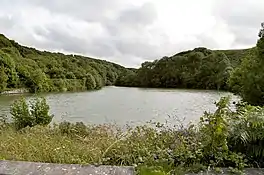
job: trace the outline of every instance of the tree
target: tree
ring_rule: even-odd
[[[264,61],[264,22],[263,24],[262,22],[261,27],[259,34],[260,39],[259,39],[257,43],[258,55],[262,61],[263,59]]]
[[[94,78],[89,72],[86,76],[85,81],[85,85],[87,89],[88,90],[92,90],[96,88],[96,83]]]
[[[38,70],[34,70],[33,72],[33,69],[30,73],[30,81],[31,85],[30,88],[31,92],[43,92],[48,91],[49,87],[47,83],[48,82],[45,73],[43,73],[39,68]]]
[[[5,72],[5,68],[2,66],[0,68],[0,92],[4,91],[7,86],[7,83],[8,77]]]
[[[202,64],[200,71],[199,77],[206,89],[226,89],[226,83],[230,75],[229,75],[232,69],[231,66],[229,59],[227,58],[225,54],[221,53],[216,53],[218,54],[212,54],[203,59]]]
[[[8,82],[7,80],[8,84],[8,87],[11,88],[16,88],[19,82],[19,77],[15,69],[8,69]]]
[[[260,39],[261,38],[264,37],[264,22],[262,23],[261,24],[261,28],[259,34]]]
[[[6,67],[7,68],[11,69],[15,68],[15,63],[13,59],[13,58],[10,57],[9,54],[4,53],[1,49],[0,51],[0,66],[2,65]]]
[[[264,29],[264,25],[262,22],[262,27],[260,30],[259,37],[260,37],[257,43],[255,50],[255,54],[250,57],[251,58],[244,59],[240,67],[242,73],[241,74],[241,90],[240,95],[242,96],[243,100],[251,104],[256,105],[264,105],[264,71],[263,73],[264,67],[264,37],[263,33]]]
[[[127,69],[117,64],[102,60],[86,57],[75,55],[67,55],[60,53],[54,53],[43,51],[39,51],[33,48],[22,46],[0,34],[0,67],[3,66],[5,70],[0,73],[4,76],[1,76],[1,84],[2,88],[27,88],[32,92],[55,91],[63,91],[67,90],[69,91],[82,90],[86,89],[86,85],[90,89],[94,89],[94,80],[96,83],[96,89],[99,89],[104,86],[114,84],[119,75]],[[7,83],[4,75],[8,76]],[[86,83],[90,83],[85,85],[84,79],[87,79]]]
[[[126,75],[122,75],[122,77],[119,77],[116,84],[120,86],[130,86],[153,87],[178,88],[190,88],[213,89],[220,89],[227,90],[227,81],[230,76],[230,73],[233,69],[229,58],[222,52],[214,51],[209,50],[205,48],[197,48],[191,51],[182,52],[171,57],[163,57],[162,59],[151,62],[144,62],[138,70],[132,73],[126,72]]]

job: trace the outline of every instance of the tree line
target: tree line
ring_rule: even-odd
[[[35,49],[19,45],[16,41],[10,40],[1,34],[0,37],[0,92],[11,89],[18,88],[26,88],[33,92],[69,91],[74,91],[99,89],[106,85],[113,85],[120,73],[124,73],[128,70],[120,65],[102,60],[85,57],[77,55],[65,55],[61,53],[53,53],[44,51],[40,51]]]
[[[240,95],[244,101],[254,105],[264,105],[264,24],[262,24],[259,34],[259,38],[255,47],[249,49],[235,50],[212,50],[201,47],[179,53],[169,57],[165,57],[151,62],[149,61],[142,63],[140,69],[134,69],[126,68],[117,64],[97,59],[75,55],[65,55],[61,53],[54,53],[43,51],[39,51],[35,49],[19,45],[16,41],[10,40],[3,35],[0,35],[0,92],[8,89],[17,88],[26,88],[33,92],[70,91],[99,89],[104,86],[109,85],[132,87],[178,88],[202,89],[223,90],[230,91]]]
[[[156,60],[152,62],[144,62],[139,69],[129,74],[123,75],[118,78],[116,84],[120,86],[134,86],[145,87],[180,88],[203,89],[208,89],[229,90],[228,83],[227,83],[231,73],[235,69],[236,65],[240,63],[240,58],[238,58],[227,56],[224,51],[213,51],[206,48],[199,47],[193,50],[182,52],[170,57],[163,57],[162,59]],[[235,53],[239,53],[242,51],[232,51]],[[243,52],[250,52],[247,50],[243,50]]]
[[[116,86],[140,87],[171,88],[183,88],[200,89],[223,90],[234,92],[242,97],[244,101],[254,105],[264,105],[264,72],[263,74],[264,66],[264,23],[262,23],[259,35],[259,39],[255,47],[249,49],[235,50],[210,50],[202,47],[192,50],[179,53],[170,57],[164,57],[158,60],[151,62],[148,61],[143,63],[139,69],[131,72],[127,72],[119,77],[116,82]]]

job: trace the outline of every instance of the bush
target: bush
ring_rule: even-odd
[[[46,98],[36,98],[32,101],[30,101],[30,107],[26,102],[25,98],[22,98],[18,100],[14,102],[14,103],[11,107],[11,116],[12,114],[13,123],[16,129],[19,130],[26,127],[32,127],[37,125],[41,125],[45,126],[49,124],[52,120],[53,116],[49,114],[49,107],[45,99]]]
[[[244,168],[246,166],[246,162],[243,155],[239,152],[235,152],[229,149],[230,144],[228,141],[230,137],[230,133],[233,129],[233,123],[235,119],[234,117],[236,113],[230,109],[230,97],[223,97],[217,104],[216,102],[217,110],[213,114],[207,113],[200,119],[199,133],[200,137],[200,143],[201,141],[203,155],[202,159],[204,165],[215,167],[231,166],[240,169]]]
[[[252,165],[250,166],[259,167],[264,167],[264,136],[263,132],[264,130],[264,108],[249,105],[245,103],[239,103],[237,109],[236,115],[233,119],[228,142],[230,150],[241,153],[243,153]]]

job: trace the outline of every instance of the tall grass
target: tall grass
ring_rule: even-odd
[[[264,121],[262,108],[250,106],[246,104],[239,104],[235,111],[230,111],[229,98],[223,98],[216,104],[218,109],[213,113],[205,113],[197,125],[189,125],[186,127],[170,127],[156,123],[134,127],[128,127],[125,129],[118,126],[109,124],[101,125],[86,125],[82,123],[74,123],[64,122],[57,124],[46,126],[38,125],[17,130],[12,124],[2,120],[0,126],[0,159],[11,160],[17,160],[56,163],[105,165],[134,166],[139,174],[179,174],[192,171],[198,171],[206,169],[215,169],[218,167],[231,167],[241,171],[244,167],[253,166],[263,166],[262,159],[264,154],[263,147],[256,148],[259,144],[264,142],[263,125]],[[252,164],[247,163],[247,159],[251,162],[256,162]]]

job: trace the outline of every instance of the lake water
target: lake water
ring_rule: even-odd
[[[130,88],[120,87],[106,87],[101,90],[86,92],[64,93],[56,93],[42,94],[42,96],[46,97],[48,103],[51,109],[51,113],[55,115],[54,121],[57,122],[65,120],[74,122],[81,121],[88,123],[99,124],[113,122],[120,124],[135,124],[147,122],[151,120],[161,122],[176,120],[175,118],[182,120],[185,118],[184,122],[187,123],[191,121],[197,121],[204,111],[213,111],[216,109],[214,102],[219,100],[221,96],[231,95],[234,100],[238,100],[238,98],[230,93],[217,91],[195,90],[169,89]],[[9,113],[10,105],[22,95],[5,95],[0,97],[0,115],[8,115]],[[33,95],[24,95],[27,100],[33,99]]]

